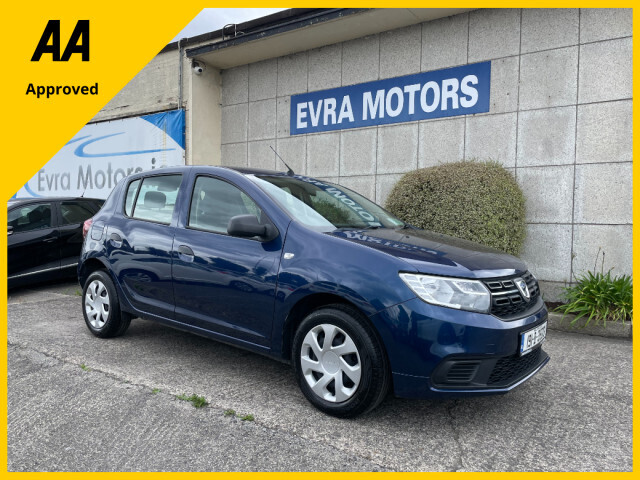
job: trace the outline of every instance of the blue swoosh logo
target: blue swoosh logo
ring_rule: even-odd
[[[78,137],[80,138],[73,139],[66,143],[65,146],[70,144],[75,143],[86,138],[88,138],[92,135],[85,135],[87,136]]]
[[[144,154],[175,150],[175,148],[155,149],[131,151],[120,152],[102,153],[93,154],[84,152],[84,149],[89,145],[104,139],[123,134],[124,132],[107,135],[88,140],[79,145],[75,150],[74,154],[79,157],[90,158],[94,158],[109,157]]]
[[[34,197],[40,197],[42,196],[38,194],[31,190],[27,182],[27,184],[24,185],[25,190],[31,195]]]

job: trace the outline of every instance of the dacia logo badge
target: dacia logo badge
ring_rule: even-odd
[[[530,293],[528,289],[528,287],[525,281],[521,278],[517,278],[513,281],[521,294],[526,301],[530,300]]]

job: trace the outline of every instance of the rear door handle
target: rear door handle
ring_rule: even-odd
[[[122,246],[123,240],[122,242],[122,238],[119,234],[115,233],[112,233],[109,238],[111,244],[116,248],[120,248]]]
[[[57,237],[48,237],[44,239],[43,240],[44,243],[49,243],[53,242],[57,240]]]

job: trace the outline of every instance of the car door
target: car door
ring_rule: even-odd
[[[9,281],[21,282],[30,278],[39,279],[57,278],[60,269],[59,236],[55,222],[56,216],[54,202],[48,201],[17,205],[8,211],[8,273]]]
[[[173,273],[176,320],[207,330],[262,346],[268,346],[271,334],[277,275],[281,253],[282,243],[280,236],[268,242],[263,242],[256,238],[239,238],[227,234],[227,226],[232,216],[254,214],[263,223],[269,221],[256,202],[236,186],[220,178],[202,175],[195,178],[188,217],[183,228],[176,228],[173,247]]]
[[[84,221],[93,216],[99,209],[98,205],[94,202],[89,200],[76,199],[72,200],[63,200],[59,202],[59,224],[61,268],[69,268],[77,265],[83,241],[83,237],[82,230]]]
[[[174,317],[173,292],[171,273],[171,255],[175,228],[172,223],[182,177],[182,174],[159,174],[132,180],[127,187],[122,205],[115,207],[117,211],[107,226],[106,237],[106,254],[112,266],[113,271],[132,306],[140,311],[170,319]]]

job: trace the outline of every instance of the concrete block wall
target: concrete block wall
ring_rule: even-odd
[[[175,49],[157,55],[109,102],[98,113],[91,121],[96,122],[131,116],[147,114],[151,112],[178,108],[179,96],[179,52]]]
[[[342,183],[383,205],[393,185],[407,171],[468,158],[497,160],[513,173],[527,197],[528,236],[521,256],[541,281],[547,300],[557,300],[561,288],[586,269],[592,269],[599,247],[606,252],[604,269],[613,268],[615,273],[631,274],[632,256],[632,13],[630,9],[500,9],[479,10],[291,55],[222,71],[222,164],[284,170],[268,146],[274,146],[296,172]],[[289,136],[290,95],[471,63],[491,60],[491,110],[484,114],[297,136]]]

